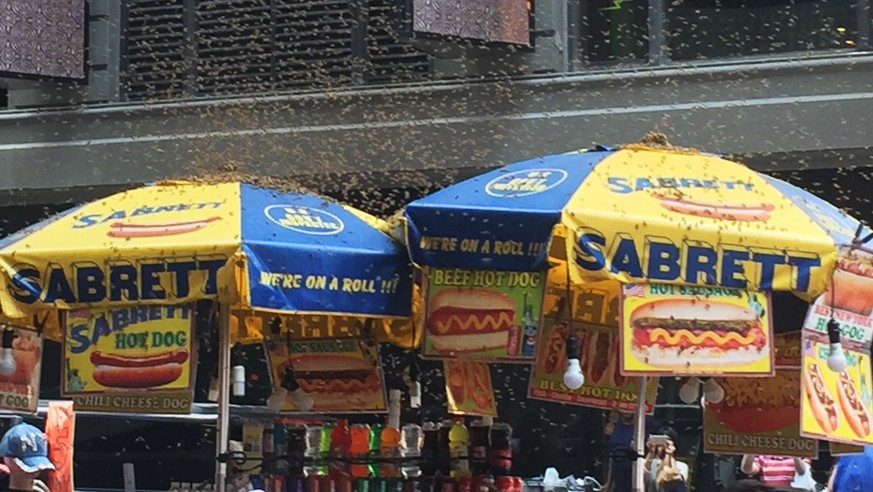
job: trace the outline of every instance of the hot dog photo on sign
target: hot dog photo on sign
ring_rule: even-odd
[[[873,443],[870,408],[873,401],[870,384],[870,364],[869,355],[861,352],[845,349],[849,363],[844,370],[837,372],[830,369],[820,354],[825,352],[827,344],[805,339],[802,386],[803,390],[803,430],[812,437],[822,436],[835,441],[864,444]]]
[[[189,306],[139,306],[107,310],[80,309],[72,311],[67,315],[64,337],[65,362],[63,387],[65,394],[76,395],[99,392],[176,391],[190,388],[194,351],[192,332],[194,309]]]
[[[541,272],[478,271],[445,269],[431,269],[428,274],[425,323],[424,355],[433,358],[477,358],[485,360],[531,360],[535,358],[536,344],[540,323],[545,274]]]

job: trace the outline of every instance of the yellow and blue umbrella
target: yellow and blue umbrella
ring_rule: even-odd
[[[404,248],[388,235],[386,222],[359,211],[315,195],[286,192],[240,183],[215,183],[170,182],[130,190],[72,209],[0,241],[0,308],[6,317],[19,318],[47,308],[67,308],[139,304],[175,304],[210,298],[237,308],[296,313],[342,314],[381,318],[402,318],[410,315],[411,272]]]
[[[231,309],[303,314],[308,313],[390,319],[410,316],[411,270],[405,249],[388,235],[388,225],[375,217],[317,196],[269,189],[242,183],[214,183],[172,182],[130,190],[72,209],[0,241],[0,308],[4,317],[24,319],[27,324],[45,310],[83,307],[185,303],[204,298],[221,303],[219,335],[219,411],[217,454],[221,457],[227,450],[229,434],[228,406],[229,402]],[[218,466],[216,473],[217,490],[224,490],[225,467]]]
[[[668,147],[647,147],[639,145],[615,149],[605,147],[542,157],[512,164],[459,183],[409,204],[405,210],[410,254],[414,263],[422,266],[517,271],[547,270],[552,264],[567,262],[572,284],[609,280],[624,283],[651,282],[692,285],[705,285],[764,291],[791,291],[809,300],[823,293],[835,267],[839,246],[852,244],[864,232],[858,221],[808,192],[718,156]]]

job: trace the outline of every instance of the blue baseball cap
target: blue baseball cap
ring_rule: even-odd
[[[0,456],[14,458],[17,465],[26,473],[32,473],[45,470],[55,470],[54,466],[48,457],[48,446],[45,434],[39,429],[26,423],[22,423],[9,428],[0,442]]]

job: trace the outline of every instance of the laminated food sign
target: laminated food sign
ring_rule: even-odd
[[[650,283],[623,285],[621,318],[622,372],[629,375],[705,375],[709,374],[732,375],[772,375],[774,368],[772,325],[770,298],[766,293],[721,287],[682,286]]]
[[[309,411],[317,413],[349,413],[386,411],[386,402],[381,361],[376,340],[371,338],[345,338],[341,339],[322,339],[291,341],[287,343],[269,344],[269,357],[274,386],[278,387],[286,374],[293,374],[302,394],[289,394],[285,399],[283,411],[303,411],[303,402],[311,403]]]
[[[873,257],[868,251],[856,250],[842,251],[837,267],[825,293],[811,305],[804,323],[803,336],[803,365],[802,434],[830,441],[863,446],[873,444],[873,432],[871,428],[871,407],[873,403],[870,344],[873,339],[873,279],[867,266],[873,263]],[[826,326],[832,318],[841,327],[841,342],[847,362],[845,369],[838,373],[828,368],[827,359],[831,352]]]
[[[743,453],[808,457],[817,457],[817,440],[801,437],[798,406],[801,395],[800,382],[800,368],[778,368],[774,377],[741,377],[719,378],[718,382],[725,391],[725,398],[717,404],[707,403],[704,410],[704,447],[706,452],[713,453],[739,454]]]
[[[427,273],[425,332],[423,353],[425,357],[444,359],[458,358],[469,359],[529,362],[534,359],[537,334],[542,312],[542,302],[546,276],[546,272],[520,272],[431,268]]]
[[[37,411],[41,369],[42,345],[42,340],[37,331],[9,325],[4,328],[0,328],[0,334],[5,330],[11,330],[13,336],[11,358],[4,367],[8,370],[0,373],[0,409],[33,413]]]
[[[801,437],[799,408],[801,396],[800,379],[801,353],[801,331],[777,334],[774,338],[776,373],[773,377],[734,377],[717,379],[725,393],[724,399],[717,404],[707,403],[704,409],[704,447],[707,452],[737,454],[741,453],[809,457],[816,457],[818,448],[816,440]]]
[[[446,392],[448,396],[448,408],[450,414],[469,415],[497,416],[496,402],[493,391],[492,380],[489,366],[486,362],[445,360],[444,367],[446,386]]]
[[[539,340],[536,360],[532,370],[529,389],[529,398],[604,409],[632,412],[636,407],[638,399],[638,377],[624,377],[620,372],[618,331],[614,328],[580,323],[569,323],[547,317]],[[575,391],[563,385],[563,375],[568,364],[567,341],[570,335],[574,335],[579,341],[580,352],[579,357],[581,370],[585,378],[583,386]],[[658,377],[648,380],[646,395],[646,409],[652,413],[657,394]]]
[[[192,401],[193,370],[196,356],[193,333],[194,311],[190,305],[176,306],[137,306],[109,309],[78,309],[67,313],[63,337],[64,363],[62,394],[73,398],[77,410],[149,413],[189,413]]]

